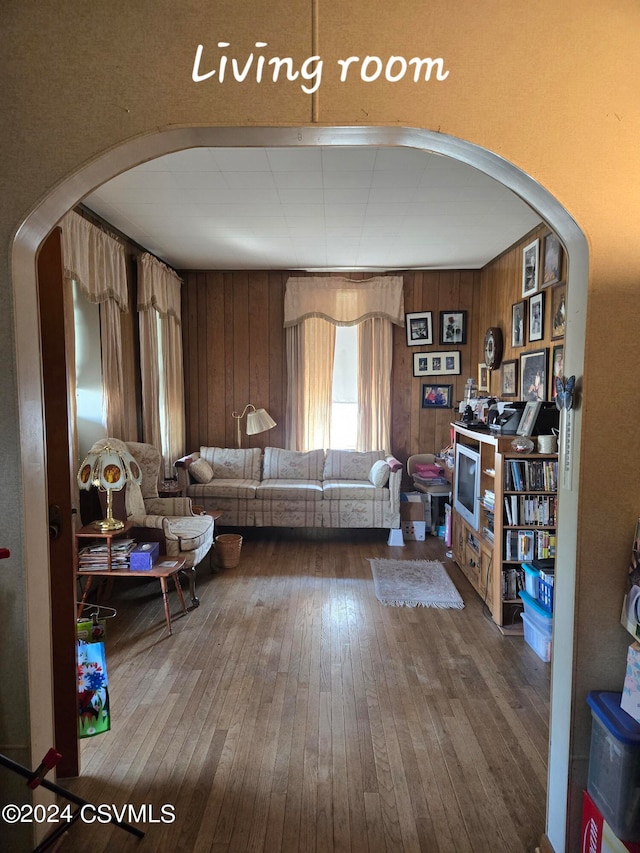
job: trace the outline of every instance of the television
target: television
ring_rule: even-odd
[[[455,459],[454,495],[453,500],[454,508],[465,521],[477,531],[479,527],[480,515],[480,455],[478,451],[462,443],[456,443]]]

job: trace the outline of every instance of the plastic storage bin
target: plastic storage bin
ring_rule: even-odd
[[[525,613],[522,613],[522,619],[524,630],[524,637],[525,641],[544,662],[550,662],[552,649],[552,637],[551,632],[547,634],[536,627],[529,619]]]
[[[588,694],[587,701],[592,711],[592,724],[587,791],[616,836],[623,841],[640,842],[640,725],[620,707],[621,693],[600,691],[593,691]]]
[[[520,591],[519,595],[524,605],[524,612],[522,616],[525,642],[529,645],[544,662],[550,662],[552,649],[552,632],[553,620],[551,615],[535,600],[525,591]]]
[[[539,577],[541,572],[529,563],[523,563],[521,564],[525,574],[525,590],[533,599],[537,599],[539,592]]]

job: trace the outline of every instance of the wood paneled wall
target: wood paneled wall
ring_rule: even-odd
[[[285,446],[284,424],[286,385],[286,359],[283,323],[284,292],[289,272],[237,271],[183,271],[183,331],[186,409],[186,453],[204,445],[235,446],[235,424],[231,411],[241,411],[247,403],[266,408],[278,424],[273,430],[251,437],[243,435],[243,446]],[[434,344],[428,347],[407,347],[405,328],[394,327],[394,360],[392,380],[392,451],[404,462],[411,453],[439,450],[449,443],[449,425],[454,415],[453,410],[422,410],[421,405],[422,384],[428,380],[413,377],[413,353],[439,350],[439,311],[465,310],[469,313],[467,345],[461,347],[461,375],[441,378],[443,383],[452,384],[454,401],[460,400],[467,376],[477,376],[476,334],[472,318],[479,308],[480,288],[480,271],[403,271],[406,312],[433,311]],[[369,274],[351,274],[350,278],[368,278]]]

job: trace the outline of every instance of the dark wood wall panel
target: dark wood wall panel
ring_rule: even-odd
[[[278,424],[273,430],[253,437],[243,436],[243,446],[285,446],[284,422],[286,399],[286,349],[283,325],[285,285],[290,273],[283,271],[183,271],[183,327],[186,411],[186,452],[198,449],[201,444],[235,446],[235,422],[231,415],[234,410],[241,411],[248,402],[268,410]],[[413,378],[413,353],[439,350],[439,310],[468,310],[468,343],[460,348],[462,371],[459,376],[442,377],[442,383],[454,385],[454,401],[460,401],[467,376],[477,374],[477,356],[470,356],[478,337],[470,320],[479,298],[480,271],[411,271],[403,273],[406,311],[433,311],[434,344],[428,347],[407,347],[405,328],[395,327],[392,378],[392,449],[403,462],[412,453],[439,450],[449,443],[451,421],[456,416],[453,410],[425,410],[421,408],[423,378]],[[368,273],[354,273],[348,277],[358,280],[368,278]]]

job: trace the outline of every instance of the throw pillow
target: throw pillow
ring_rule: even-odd
[[[210,482],[213,477],[213,470],[210,464],[203,458],[198,458],[191,463],[188,468],[189,472],[198,483],[205,484]]]
[[[390,471],[389,467],[386,461],[382,460],[377,460],[372,466],[369,473],[369,478],[370,480],[376,488],[383,488],[388,482]]]

